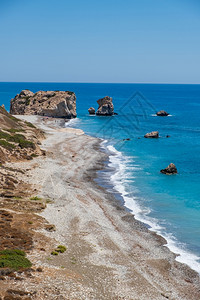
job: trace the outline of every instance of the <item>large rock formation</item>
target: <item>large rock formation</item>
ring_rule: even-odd
[[[169,166],[164,169],[163,168],[160,172],[164,174],[171,175],[172,174],[176,174],[177,173],[177,169],[175,165],[172,163],[170,163]]]
[[[14,99],[11,100],[10,111],[11,114],[18,115],[24,114],[31,115],[40,115],[44,116],[66,118],[70,119],[76,117],[76,97],[73,92],[65,91],[41,91],[34,93],[28,90],[24,90],[20,92],[22,93],[16,95]]]
[[[145,136],[143,137],[148,138],[159,138],[159,132],[158,131],[155,131],[145,134]]]
[[[158,116],[167,116],[170,114],[163,110],[160,111],[155,114]]]
[[[99,106],[98,111],[97,109],[96,115],[109,116],[115,115],[114,114],[114,107],[112,102],[112,98],[108,96],[105,97],[100,99],[97,102]]]
[[[94,115],[95,115],[95,109],[92,107],[91,106],[88,110],[89,114]]]

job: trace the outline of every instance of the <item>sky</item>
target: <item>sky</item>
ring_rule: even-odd
[[[0,0],[0,81],[29,82],[91,82],[114,83],[195,83],[200,84],[200,2],[196,0],[87,0],[33,0]]]

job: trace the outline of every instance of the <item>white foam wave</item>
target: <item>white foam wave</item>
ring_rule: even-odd
[[[160,225],[158,220],[154,218],[148,216],[151,211],[149,208],[144,207],[138,203],[137,198],[127,193],[126,187],[129,177],[127,173],[127,168],[129,171],[129,164],[127,167],[127,164],[133,163],[132,158],[124,156],[120,151],[116,150],[113,145],[109,145],[107,140],[105,140],[100,144],[103,148],[108,150],[110,154],[108,166],[112,169],[116,170],[110,174],[109,173],[109,178],[116,192],[120,194],[123,197],[125,205],[128,209],[130,209],[136,219],[146,224],[150,227],[149,230],[154,231],[165,238],[167,242],[166,246],[174,253],[179,255],[176,258],[177,261],[187,264],[188,266],[199,273],[200,273],[200,262],[199,264],[200,257],[197,256],[185,249],[185,245],[177,241],[173,235],[166,233],[166,228]],[[136,170],[141,168],[136,168]]]
[[[151,114],[151,116],[156,117],[157,117],[157,114]],[[166,117],[171,117],[174,116],[170,114]]]
[[[76,119],[70,119],[69,121],[65,122],[65,127],[73,127],[77,125],[79,122],[80,124],[80,119],[78,118],[74,118]]]

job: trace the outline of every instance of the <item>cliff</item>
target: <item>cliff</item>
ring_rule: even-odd
[[[75,93],[67,91],[39,91],[34,93],[29,90],[22,90],[20,93],[16,95],[14,99],[11,99],[10,113],[16,115],[38,115],[52,117],[65,118],[70,119],[76,117],[76,98]]]

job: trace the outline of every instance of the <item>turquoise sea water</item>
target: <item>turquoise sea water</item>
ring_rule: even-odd
[[[99,177],[102,182],[107,182],[107,187],[118,193],[123,197],[125,205],[132,210],[136,217],[147,224],[151,229],[155,230],[167,238],[169,248],[175,252],[181,254],[177,259],[188,264],[200,273],[200,138],[200,85],[111,84],[51,83],[0,83],[0,104],[5,104],[9,110],[9,100],[23,89],[29,89],[35,92],[39,90],[70,90],[75,92],[77,97],[77,108],[78,118],[70,122],[67,126],[81,128],[88,134],[102,138],[102,146],[110,155],[106,172],[100,172]],[[91,106],[97,108],[96,100],[107,95],[113,97],[113,102],[118,116],[106,117],[89,116],[87,110]],[[175,163],[178,169],[178,175],[168,176],[159,173],[160,169],[164,168],[171,162]],[[155,140],[143,138],[144,134],[157,129],[162,137]],[[162,109],[168,111],[171,116],[164,118],[155,116],[155,112]],[[129,142],[122,140],[130,138]],[[167,139],[166,135],[171,135]]]

